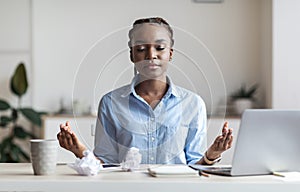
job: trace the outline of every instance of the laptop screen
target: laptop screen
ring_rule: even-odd
[[[284,110],[262,109],[250,109],[252,110],[247,110],[243,113],[233,158],[231,174],[236,175],[270,174],[275,171],[300,171],[299,161],[300,157],[300,110]]]

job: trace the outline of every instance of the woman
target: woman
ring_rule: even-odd
[[[130,58],[133,63],[138,74],[134,78],[130,84],[117,89],[105,95],[101,100],[99,105],[94,154],[98,158],[104,163],[119,163],[123,161],[129,148],[134,147],[138,148],[142,156],[142,163],[149,164],[173,164],[177,163],[210,165],[216,162],[220,157],[222,152],[230,148],[232,144],[232,129],[228,128],[227,121],[222,128],[222,135],[218,136],[210,147],[206,151],[206,110],[204,102],[199,96],[192,92],[173,84],[171,80],[167,75],[167,69],[173,55],[173,31],[167,22],[161,18],[147,18],[134,21],[133,27],[129,32],[129,38]],[[60,145],[66,149],[74,153],[77,157],[82,158],[86,147],[80,142],[75,134],[71,130],[69,122],[60,125],[61,132],[57,135]]]

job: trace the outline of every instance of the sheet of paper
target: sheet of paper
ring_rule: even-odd
[[[300,181],[300,172],[276,172],[272,173],[276,176],[277,176],[278,179],[289,182],[298,181]]]

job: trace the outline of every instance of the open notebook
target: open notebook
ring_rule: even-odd
[[[186,165],[179,166],[171,165],[158,165],[156,166],[151,166],[148,170],[149,175],[153,176],[154,177],[179,177],[183,176],[186,177],[193,176],[191,177],[199,176],[198,171],[193,169]]]

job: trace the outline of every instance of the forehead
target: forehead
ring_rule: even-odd
[[[170,43],[170,33],[166,27],[162,25],[151,23],[145,23],[143,24],[138,24],[132,34],[132,43],[135,45],[143,43],[154,43],[161,42]]]

